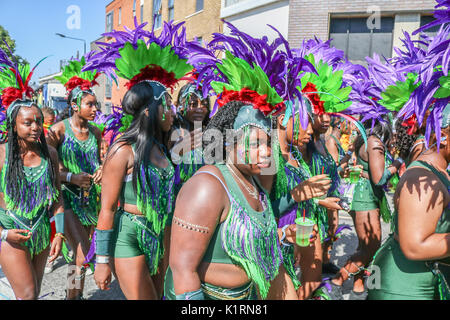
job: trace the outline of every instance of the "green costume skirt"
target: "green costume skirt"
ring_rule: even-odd
[[[147,220],[144,216],[135,215],[119,209],[115,215],[114,224],[113,247],[113,256],[116,258],[127,258],[145,255],[146,261],[151,274],[152,275],[156,274],[159,263],[164,253],[163,240],[164,232],[161,232],[159,235],[155,233],[152,227],[152,223]]]
[[[50,236],[51,230],[48,211],[44,209],[37,213],[36,217],[32,219],[28,219],[24,217],[19,217],[15,216],[4,209],[0,207],[0,225],[5,229],[22,229],[31,231],[32,235],[30,239],[23,244],[25,246],[29,249],[32,258],[44,251],[50,244]]]
[[[425,261],[415,261],[407,259],[401,250],[399,243],[394,238],[392,234],[382,246],[376,254],[372,264],[380,269],[380,288],[369,289],[368,299],[373,300],[428,300],[439,299],[438,281]],[[450,267],[445,270],[441,270],[446,278],[450,280]]]
[[[205,300],[258,300],[256,289],[256,287],[252,281],[250,283],[240,287],[231,289],[219,287],[211,284],[205,283],[201,283],[201,288],[204,294]],[[169,266],[165,277],[164,290],[164,295],[167,300],[176,300],[176,296],[175,294],[172,272]]]
[[[379,188],[373,185],[370,180],[365,178],[361,177],[355,186],[353,195],[353,199],[352,203],[351,210],[358,211],[365,211],[374,210],[380,207],[380,203],[382,199],[383,195],[381,188]]]

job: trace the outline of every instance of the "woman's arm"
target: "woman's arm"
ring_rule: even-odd
[[[450,233],[435,233],[436,226],[444,210],[448,203],[448,191],[439,179],[431,171],[421,168],[412,168],[404,174],[401,181],[398,205],[398,230],[400,246],[402,251],[407,258],[411,260],[428,260],[441,259],[450,256]]]
[[[101,209],[99,214],[97,226],[96,253],[99,260],[95,269],[94,278],[98,287],[102,290],[108,290],[111,282],[111,270],[109,264],[110,237],[114,226],[114,216],[116,211],[123,182],[128,169],[131,165],[132,161],[132,151],[130,146],[126,145],[119,146],[116,144],[107,156],[104,164],[102,181],[101,196]]]
[[[339,165],[339,151],[337,147],[336,142],[331,136],[330,135],[326,141],[326,145],[325,143],[326,148],[332,157],[336,164],[337,165]]]
[[[56,230],[56,235],[51,245],[51,249],[49,255],[49,262],[53,262],[59,255],[61,251],[62,245],[62,237],[64,237],[64,204],[61,189],[60,179],[59,175],[58,156],[57,152],[52,146],[48,146],[48,148],[51,160],[51,164],[53,168],[55,175],[55,187],[58,192],[58,196],[57,201],[53,204],[52,209],[52,213],[55,218]]]
[[[132,166],[132,151],[130,145],[118,145],[116,144],[107,156],[104,166],[101,187],[102,185],[101,198],[101,208],[98,220],[97,229],[102,230],[108,230],[113,228],[115,211],[116,212],[120,194],[128,168]]]
[[[380,140],[374,136],[370,136],[368,140],[368,147],[367,149],[370,174],[372,182],[376,185],[381,185],[387,182],[392,175],[396,173],[401,164],[400,162],[396,161],[393,164],[393,165],[386,169],[385,166],[385,148]]]
[[[229,201],[225,189],[217,179],[207,174],[198,174],[190,179],[181,189],[177,199],[175,209],[171,232],[170,254],[169,261],[173,276],[175,294],[178,295],[198,290],[201,286],[201,281],[197,271],[212,236],[225,211],[228,212],[229,206]],[[219,176],[221,176],[216,167],[210,166],[203,168],[212,171]]]

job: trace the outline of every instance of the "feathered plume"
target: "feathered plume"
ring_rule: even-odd
[[[204,48],[198,44],[192,44],[187,47],[191,51],[189,62],[197,69],[200,75],[198,81],[202,83],[203,96],[207,96],[210,91],[218,95],[217,103],[220,107],[232,100],[247,101],[266,115],[280,111],[285,107],[284,102],[295,97],[294,72],[299,73],[302,69],[314,72],[314,67],[304,59],[295,61],[287,42],[275,28],[271,27],[278,33],[279,37],[273,42],[269,43],[267,37],[257,39],[239,30],[228,22],[224,22],[230,30],[230,35],[219,34],[215,33],[212,41]],[[217,58],[215,54],[225,51],[225,58],[221,60]],[[282,44],[285,50],[279,49]],[[213,111],[214,114],[217,104]]]
[[[96,70],[90,71],[81,71],[86,64],[86,58],[89,58],[92,53],[90,53],[86,56],[87,57],[83,56],[80,61],[76,60],[71,60],[68,65],[64,69],[62,75],[54,78],[61,82],[65,86],[68,96],[72,90],[79,86],[82,91],[90,91],[92,87],[98,84],[96,80],[100,74]]]
[[[425,25],[413,32],[413,35],[438,25],[443,25],[450,22],[450,0],[437,0],[437,4],[438,3],[435,7],[435,9],[439,8],[446,7],[446,8],[434,11],[433,14],[436,19],[436,20],[429,23]]]
[[[115,41],[110,43],[100,42],[96,42],[100,46],[100,50],[96,52],[88,59],[87,64],[84,68],[85,71],[96,69],[115,79],[121,77],[130,81],[125,85],[129,88],[138,83],[145,80],[153,80],[161,83],[168,88],[173,89],[174,85],[186,75],[193,68],[187,62],[187,56],[188,52],[186,48],[187,44],[185,30],[183,23],[175,24],[171,21],[170,23],[165,22],[161,33],[158,38],[153,31],[149,32],[143,29],[147,23],[138,25],[135,17],[135,29],[131,30],[125,27],[126,31],[115,31],[103,34],[106,37],[112,37]]]

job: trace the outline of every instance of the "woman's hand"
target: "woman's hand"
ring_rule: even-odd
[[[72,175],[70,183],[74,184],[84,189],[89,189],[91,185],[92,177],[92,176],[86,173],[83,172],[79,174],[74,174]]]
[[[103,169],[101,165],[94,173],[92,176],[93,182],[96,184],[101,184],[102,174],[102,169]]]
[[[319,200],[319,205],[328,209],[333,210],[343,210],[343,209],[339,204],[340,198],[330,197],[322,200]]]
[[[48,262],[50,263],[52,262],[60,255],[62,247],[62,243],[63,239],[61,237],[57,236],[55,236],[53,240],[51,245],[51,249],[49,255],[50,258]]]
[[[311,178],[301,183],[295,188],[291,192],[292,197],[296,202],[300,202],[312,199],[313,198],[320,197],[326,194],[331,186],[331,179],[325,174],[321,174],[323,175],[318,175]]]
[[[30,239],[32,234],[30,231],[21,229],[9,229],[6,241],[12,244],[22,244]],[[22,235],[25,234],[26,234],[26,236]]]
[[[297,243],[296,242],[296,235],[297,225],[295,224],[290,224],[285,230],[285,241],[287,241],[293,244]],[[310,244],[313,244],[317,239],[318,229],[317,225],[314,225],[312,233],[310,237]]]
[[[343,174],[340,176],[343,178],[348,178],[350,175],[350,166],[348,166],[343,170]],[[357,168],[361,169],[360,177],[362,176],[363,170],[363,166],[361,165],[356,165],[351,168]]]
[[[96,283],[100,290],[108,290],[110,289],[111,279],[112,278],[111,274],[111,270],[109,264],[101,263],[100,265],[100,263],[96,265],[96,266],[94,274],[94,279]]]

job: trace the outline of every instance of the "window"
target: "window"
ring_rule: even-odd
[[[204,6],[204,1],[202,0],[196,0],[196,12],[203,10]]]
[[[133,17],[137,16],[136,15],[136,0],[133,0]]]
[[[108,77],[106,77],[105,86],[105,98],[110,99],[112,96],[112,79]]]
[[[162,24],[161,5],[161,0],[153,0],[153,21],[154,29],[156,29],[160,28]]]
[[[432,27],[422,32],[429,36],[434,37],[437,33],[439,30],[441,26],[441,24]],[[432,16],[426,15],[422,15],[420,21],[420,25],[421,27],[435,20],[436,19]],[[446,23],[448,24],[444,24],[444,26],[448,26],[450,24]]]
[[[174,20],[174,0],[169,0],[168,5],[168,21]]]
[[[140,19],[141,25],[144,21],[144,0],[141,0],[140,7]]]
[[[119,9],[118,24],[121,25],[121,18],[122,12],[121,8],[119,8]]]
[[[111,11],[111,12],[107,14],[106,21],[106,32],[111,32],[113,29],[113,15],[114,11]]]
[[[225,0],[225,5],[223,6],[228,7],[241,2],[248,1],[246,0]]]
[[[344,51],[347,58],[352,61],[365,62],[365,57],[372,56],[374,52],[388,58],[392,56],[392,37],[394,25],[394,17],[381,17],[380,25],[380,29],[369,29],[367,25],[367,18],[331,18],[330,25],[330,33],[331,45],[339,49]]]

